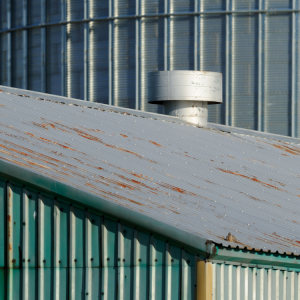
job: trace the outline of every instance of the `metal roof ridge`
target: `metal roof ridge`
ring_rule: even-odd
[[[232,134],[246,135],[260,138],[264,138],[279,141],[290,143],[300,144],[300,139],[276,134],[264,132],[248,129],[240,128],[232,126],[213,123],[208,123],[208,126],[206,128],[197,126],[197,125],[188,122],[176,117],[150,112],[144,112],[140,110],[133,109],[120,107],[101,103],[91,102],[83,100],[75,99],[62,96],[38,92],[16,88],[4,86],[0,85],[0,92],[11,93],[23,97],[28,97],[39,100],[44,100],[48,101],[59,102],[63,104],[71,105],[75,105],[92,108],[98,109],[102,109],[118,113],[128,114],[129,115],[157,120],[175,123],[188,126],[197,127],[202,129],[219,131],[226,132]]]
[[[264,138],[279,141],[291,143],[300,144],[300,139],[271,133],[258,131],[254,130],[241,128],[225,125],[213,123],[209,123],[208,127],[209,129],[221,131],[235,134],[244,135],[255,137]]]

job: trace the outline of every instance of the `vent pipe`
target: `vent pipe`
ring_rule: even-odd
[[[207,109],[207,105],[213,104],[222,103],[222,74],[215,72],[193,71],[160,71],[156,72],[150,72],[148,79],[148,102],[155,104],[163,104],[165,114],[178,117],[191,123],[197,124],[199,126],[203,127],[207,126],[207,120],[208,114]]]

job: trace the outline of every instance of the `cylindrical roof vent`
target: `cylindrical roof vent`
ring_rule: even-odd
[[[212,104],[222,103],[222,74],[215,72],[193,71],[159,71],[155,72],[150,72],[148,79],[148,103],[164,104],[164,113],[170,115],[175,116],[203,127],[207,126],[207,105]]]

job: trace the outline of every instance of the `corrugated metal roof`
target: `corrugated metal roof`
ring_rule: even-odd
[[[33,99],[34,93],[24,92],[28,97],[21,97],[16,94],[1,91],[0,96],[0,159],[33,171],[126,207],[134,211],[222,245],[275,252],[299,254],[300,250],[299,220],[300,206],[300,140],[259,133],[246,130],[239,130],[224,126],[219,126],[204,129],[189,125],[183,127],[182,122],[174,123],[175,118],[165,117],[165,122],[155,119],[157,115],[148,113],[129,114],[114,107],[94,104],[90,108],[86,107],[90,103],[73,100],[67,100],[62,103],[62,97],[49,96],[49,101]],[[230,231],[239,243],[228,242],[224,239]],[[3,91],[14,90],[0,87]],[[45,94],[41,94],[41,98],[45,99]]]

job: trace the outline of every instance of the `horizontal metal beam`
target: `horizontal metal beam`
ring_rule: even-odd
[[[89,18],[77,20],[68,20],[57,22],[42,23],[23,27],[18,26],[18,27],[7,29],[0,31],[0,33],[5,33],[19,30],[37,28],[42,27],[62,25],[77,23],[83,23],[95,21],[104,21],[124,19],[152,18],[155,17],[166,17],[189,16],[198,16],[207,15],[230,14],[257,14],[262,13],[271,14],[294,13],[299,13],[300,9],[278,9],[274,10],[246,10],[210,11],[194,12],[172,13],[153,14],[133,15],[128,15],[116,16],[93,18]]]

